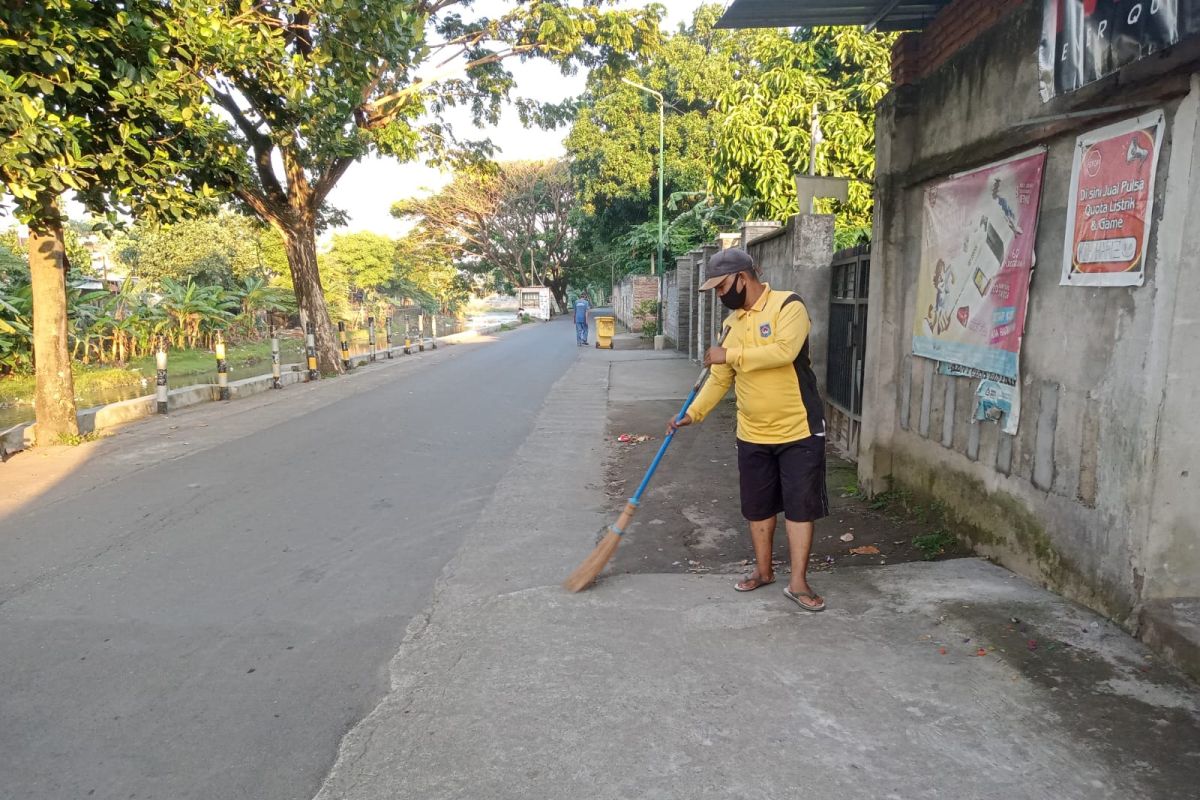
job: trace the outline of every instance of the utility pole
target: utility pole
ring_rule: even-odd
[[[665,102],[662,94],[627,78],[622,78],[623,82],[655,97],[658,101],[660,119],[658,156],[659,154],[658,179],[658,226],[657,265],[661,268],[663,263],[664,245],[663,215],[664,199],[664,174]],[[658,333],[663,335],[663,277],[661,272],[658,272]],[[652,262],[651,275],[655,274],[655,262]]]

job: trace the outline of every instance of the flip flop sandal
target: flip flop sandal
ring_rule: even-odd
[[[764,586],[770,585],[775,582],[776,577],[766,582],[752,574],[745,577],[733,586],[735,591],[743,593],[753,591]],[[754,584],[746,588],[742,588],[742,584]]]
[[[818,595],[810,593],[792,593],[786,586],[783,591],[784,596],[792,601],[803,610],[810,612],[820,612],[826,609],[825,603],[821,601],[819,606],[809,605],[801,601],[800,597],[813,601],[819,601]]]

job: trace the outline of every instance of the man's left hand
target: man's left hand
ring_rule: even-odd
[[[709,367],[716,364],[725,364],[727,353],[726,348],[715,346],[708,349],[705,354],[703,362],[704,366]]]

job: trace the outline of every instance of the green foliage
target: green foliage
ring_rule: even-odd
[[[219,130],[223,124],[204,109],[205,84],[172,34],[177,25],[171,5],[147,0],[47,0],[37,3],[10,4],[0,18],[0,188],[14,199],[16,217],[37,227],[62,222],[54,201],[68,189],[93,213],[110,216],[120,209],[138,216],[170,216],[182,213],[213,194],[204,180],[205,171],[219,170],[218,153],[195,148],[196,136]]]
[[[162,296],[158,305],[172,323],[167,330],[171,333],[175,346],[195,348],[206,331],[211,332],[233,317],[238,305],[236,298],[231,297],[219,286],[198,285],[190,280],[183,284],[172,279],[164,279],[160,286]]]
[[[31,369],[32,363],[32,299],[30,287],[26,284],[12,288],[0,287],[0,376],[14,372]]]
[[[152,381],[156,368],[155,355],[150,351],[121,364],[85,364],[76,360],[72,365],[74,387],[78,395],[84,397],[136,387],[152,392]],[[215,369],[214,355],[209,349],[182,350],[171,348],[169,352],[169,375],[172,386],[210,382]],[[231,371],[255,367],[265,373],[269,370],[271,355],[269,341],[234,343],[227,348],[227,358]],[[32,405],[34,394],[34,377],[28,372],[5,376],[0,382],[0,407],[15,405]],[[298,363],[303,361],[303,345],[300,339],[284,338],[280,340],[281,358],[284,363]]]
[[[57,438],[57,444],[65,446],[78,446],[87,443],[98,441],[104,437],[103,433],[96,431],[92,431],[85,434],[78,434],[62,433]]]
[[[888,90],[891,36],[850,28],[718,30],[713,27],[724,9],[716,4],[698,7],[691,23],[636,60],[632,72],[596,70],[589,77],[586,91],[578,103],[539,120],[545,124],[573,119],[565,144],[583,215],[580,224],[580,259],[595,265],[593,279],[646,270],[657,245],[658,104],[654,98],[621,81],[628,76],[665,96],[664,181],[668,196],[666,231],[667,262],[748,218],[784,219],[798,211],[793,176],[808,171],[813,109],[820,111],[823,139],[816,148],[816,173],[852,177],[849,203],[822,209],[838,213],[838,244],[854,244],[870,225],[874,106]]]
[[[18,242],[15,230],[11,230],[0,235],[0,290],[27,281],[29,272],[27,254]]]
[[[914,537],[912,541],[914,547],[922,553],[925,560],[934,560],[948,549],[958,546],[958,540],[951,534],[944,530],[938,530],[927,534]]]
[[[154,282],[169,279],[185,282],[189,279],[201,284],[231,287],[251,277],[267,278],[287,270],[282,240],[277,232],[264,228],[246,216],[227,213],[199,217],[167,225],[140,223],[117,237],[113,246],[119,258],[136,278]]]
[[[503,67],[504,59],[539,57],[555,62],[566,74],[580,65],[620,64],[631,51],[652,47],[658,38],[658,10],[615,10],[596,4],[577,5],[555,0],[532,0],[515,5],[499,17],[468,20],[459,12],[471,4],[466,0],[367,0],[351,4],[336,0],[299,0],[285,4],[230,4],[188,0],[174,5],[187,21],[182,33],[213,74],[214,100],[235,123],[231,130],[210,130],[210,146],[241,153],[241,167],[229,187],[259,218],[272,223],[290,238],[308,239],[317,223],[331,218],[324,201],[348,166],[371,151],[410,161],[422,155],[429,163],[466,165],[490,153],[489,143],[458,142],[438,116],[452,106],[470,106],[476,121],[497,121],[501,102],[512,89],[512,77]]]
[[[458,170],[449,184],[429,198],[403,200],[393,205],[392,215],[417,222],[407,250],[408,258],[434,258],[445,264],[453,261],[466,271],[490,278],[491,287],[506,290],[519,286],[543,285],[550,288],[563,311],[566,307],[567,287],[578,275],[576,252],[577,206],[568,171],[562,162],[552,160],[475,165]]]
[[[398,266],[398,271],[390,287],[393,295],[412,299],[430,312],[455,313],[468,302],[471,292],[470,278],[457,267],[451,254],[440,246],[442,235],[419,227],[395,242],[395,256]]]
[[[870,224],[841,226],[835,227],[834,244],[835,251],[870,242],[872,231]]]
[[[890,51],[895,37],[851,27],[748,31],[743,34],[742,55],[748,68],[739,70],[717,98],[716,111],[722,116],[717,132],[710,189],[721,200],[756,197],[755,215],[780,220],[798,212],[793,176],[813,169],[817,175],[836,175],[851,178],[848,202],[834,209],[842,226],[869,226],[872,200],[871,186],[874,170],[874,108],[890,87]],[[820,133],[815,146],[815,163],[810,165],[814,112],[818,116]]]
[[[633,317],[641,323],[641,335],[643,339],[652,339],[659,333],[658,324],[659,304],[657,300],[642,300],[633,310]]]
[[[399,266],[396,257],[396,243],[388,237],[369,232],[360,232],[333,236],[331,250],[322,262],[323,268],[335,272],[344,277],[350,288],[380,290],[388,286],[397,276]]]

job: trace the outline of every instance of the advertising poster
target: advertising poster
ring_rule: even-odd
[[[1016,378],[989,373],[942,362],[938,367],[939,373],[955,377],[962,377],[979,380],[974,409],[974,420],[978,422],[982,421],[997,422],[1004,433],[1016,436],[1019,424],[1021,406],[1020,389]]]
[[[1154,183],[1163,127],[1163,113],[1157,111],[1131,120],[1107,126],[1078,137],[1074,156],[1067,213],[1067,225],[1061,285],[1077,286],[1141,286],[1145,278],[1145,258],[1152,221]]]
[[[921,262],[914,327],[913,354],[1012,380],[1018,379],[1018,359],[1024,328],[1046,150],[1040,148],[970,172],[952,176],[926,189],[924,199]]]
[[[1040,89],[1044,102],[1058,94],[1071,92],[1114,72],[1134,61],[1165,49],[1188,37],[1200,35],[1200,0],[1043,0],[1042,38],[1039,49]]]

